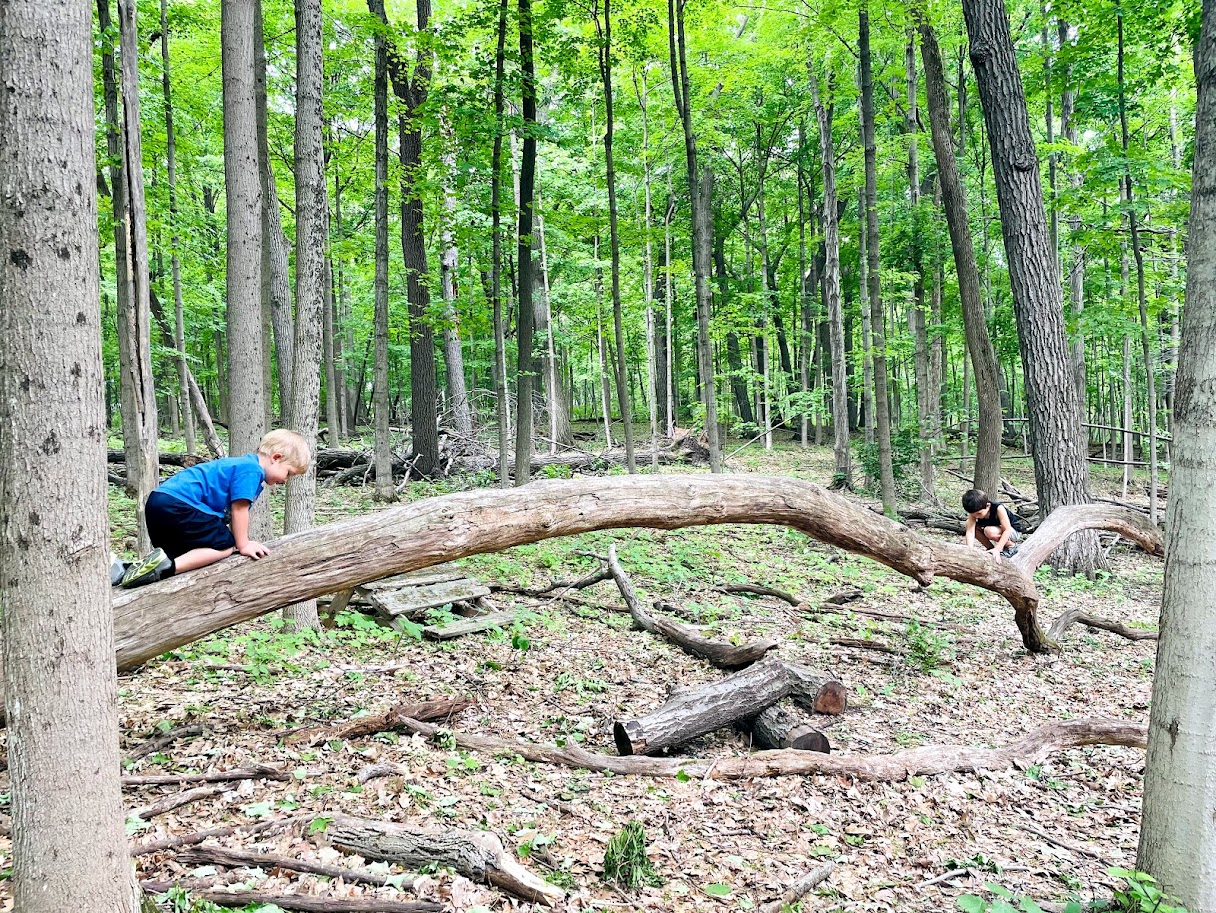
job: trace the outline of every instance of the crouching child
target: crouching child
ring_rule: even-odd
[[[962,506],[967,515],[965,538],[967,546],[977,546],[990,550],[994,556],[1012,557],[1017,552],[1017,544],[1021,541],[1024,521],[1000,502],[991,501],[981,489],[970,489],[962,495]]]
[[[256,453],[204,462],[174,474],[149,496],[145,505],[145,517],[153,550],[140,561],[122,569],[121,587],[137,587],[218,562],[236,552],[256,560],[270,553],[264,545],[249,536],[250,508],[267,485],[274,486],[307,472],[312,459],[307,441],[296,432],[282,429],[269,432],[262,440]]]

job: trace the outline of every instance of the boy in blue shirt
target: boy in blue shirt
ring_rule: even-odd
[[[265,546],[249,537],[249,509],[266,485],[279,485],[306,472],[312,460],[307,442],[295,431],[281,429],[272,431],[263,438],[256,453],[201,463],[174,474],[149,496],[145,506],[145,519],[154,549],[145,558],[125,569],[120,585],[127,588],[148,584],[179,573],[210,565],[237,552],[256,560],[269,554]]]

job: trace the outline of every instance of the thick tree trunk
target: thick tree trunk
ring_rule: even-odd
[[[919,462],[921,498],[928,503],[937,503],[934,455],[939,435],[938,423],[939,393],[932,368],[932,354],[927,331],[925,265],[925,252],[923,248],[919,154],[918,78],[916,68],[915,42],[910,32],[905,48],[906,95],[905,127],[908,138],[908,157],[907,168],[912,224],[913,300],[909,314],[914,340],[914,363],[919,441]]]
[[[387,180],[388,158],[388,101],[387,38],[378,31],[375,37],[374,110],[375,178],[374,197],[375,241],[374,262],[374,300],[373,409],[375,425],[375,493],[378,500],[389,501],[396,499],[391,465],[390,413],[388,351],[389,319],[388,286],[388,199]],[[385,14],[382,0],[369,0],[369,9],[384,22]]]
[[[263,340],[261,298],[261,254],[262,214],[259,158],[257,144],[257,111],[255,77],[255,8],[251,0],[223,0],[221,28],[224,114],[224,148],[227,233],[227,357],[229,451],[236,456],[256,450],[265,431],[265,395],[262,377]],[[255,539],[269,530],[269,518],[261,507],[255,511],[253,535]]]
[[[1016,319],[1026,390],[1030,443],[1034,459],[1037,495],[1044,515],[1063,505],[1089,502],[1087,456],[1062,311],[1061,290],[1056,259],[1048,233],[1038,163],[1007,13],[1002,0],[964,0],[963,8],[971,44],[971,56],[987,126]],[[1053,561],[1061,568],[1091,574],[1102,561],[1096,534],[1088,533],[1070,539]]]
[[[316,451],[320,400],[321,330],[328,303],[325,280],[328,270],[326,247],[328,205],[323,153],[323,120],[322,99],[323,69],[321,0],[296,0],[296,60],[295,171],[296,201],[296,298],[291,399],[287,413],[289,425],[303,436],[312,451]],[[287,481],[284,532],[290,534],[310,529],[315,520],[316,464],[314,460],[305,474]],[[315,600],[306,600],[287,607],[283,614],[289,630],[320,628]]]
[[[533,54],[533,25],[531,0],[518,0],[522,96],[521,101],[524,129],[519,184],[517,247],[518,316],[517,321],[517,418],[515,435],[516,486],[530,482],[530,458],[533,446],[533,369],[534,304],[533,300],[535,273],[532,255],[532,241],[537,153],[536,122],[536,78]]]
[[[999,381],[996,358],[984,316],[980,284],[969,225],[965,192],[956,163],[949,121],[949,110],[943,66],[935,34],[927,21],[922,21],[919,28],[926,87],[926,98],[943,202],[958,280],[967,348],[976,383],[979,416],[973,485],[990,494],[999,491],[1002,426]]]
[[[1212,420],[1216,382],[1216,3],[1205,0],[1201,30],[1193,53],[1197,92],[1192,203],[1187,248],[1187,282],[1181,350],[1178,363],[1170,498],[1167,511],[1168,544],[1160,638],[1154,675],[1138,867],[1150,873],[1190,911],[1216,911],[1216,822],[1211,813],[1216,804],[1216,688],[1216,613],[1211,612],[1211,595],[1216,586],[1216,563],[1210,526],[1216,513],[1216,488],[1211,484],[1216,465],[1216,435]]]
[[[278,381],[280,414],[285,415],[291,402],[293,373],[294,334],[289,266],[290,245],[283,231],[278,192],[269,150],[266,67],[266,54],[264,42],[262,0],[254,0],[256,8],[254,21],[255,37],[255,83],[257,98],[257,129],[259,164],[259,177],[262,194],[262,264],[261,289],[263,312],[270,313]],[[271,338],[265,338],[263,344],[266,349],[271,346]],[[269,399],[272,391],[267,387],[264,395]]]
[[[710,454],[711,472],[717,473],[723,471],[716,399],[716,386],[712,344],[710,338],[710,320],[712,303],[709,278],[712,249],[712,203],[713,173],[707,165],[699,172],[695,133],[693,128],[682,0],[668,0],[669,36],[669,54],[676,108],[680,115],[685,143],[686,167],[692,222],[693,245],[692,249],[697,315],[698,364],[705,415],[705,427]]]
[[[122,824],[116,696],[107,568],[109,551],[104,463],[105,433],[99,292],[94,120],[92,19],[87,4],[43,0],[0,5],[0,66],[6,90],[0,94],[0,272],[0,454],[0,601],[3,607],[3,677],[7,701],[13,847],[9,894],[22,913],[52,913],[80,909],[134,913],[139,909]]]
[[[823,280],[827,304],[832,370],[832,418],[834,433],[835,469],[832,484],[834,488],[852,489],[849,432],[845,340],[841,300],[840,258],[835,157],[833,134],[833,104],[825,105],[820,97],[817,74],[812,73],[810,83],[819,129],[823,179],[823,221],[825,256]]]
[[[160,0],[160,28],[166,145],[167,176],[171,227],[171,269],[175,314],[173,342],[177,353],[178,388],[177,397],[180,406],[186,453],[193,454],[196,450],[195,415],[192,406],[189,371],[187,362],[184,335],[184,305],[182,292],[177,223],[178,214],[176,180],[176,144],[170,76],[170,61],[168,41],[167,0]]]
[[[887,378],[885,314],[881,297],[880,260],[877,203],[876,150],[868,10],[863,7],[859,12],[859,46],[862,94],[861,103],[861,128],[864,150],[867,252],[867,275],[872,337],[876,432],[879,460],[881,494],[885,513],[892,516],[896,508],[896,494],[892,463],[890,406],[888,397]]]

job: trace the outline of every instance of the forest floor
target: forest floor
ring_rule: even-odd
[[[829,878],[794,911],[950,910],[961,893],[984,894],[987,881],[1042,902],[1111,895],[1110,866],[1134,866],[1144,753],[1110,746],[1069,750],[1025,769],[965,772],[874,784],[839,776],[791,776],[734,781],[614,776],[442,748],[399,732],[293,748],[281,739],[288,730],[438,696],[468,696],[477,703],[447,724],[458,731],[614,752],[610,722],[661,705],[670,686],[708,682],[722,674],[653,635],[631,631],[628,616],[599,608],[622,605],[616,586],[607,581],[581,593],[582,604],[494,595],[495,603],[529,610],[516,629],[437,644],[404,637],[350,612],[324,633],[286,634],[273,617],[251,622],[182,648],[119,678],[123,755],[172,727],[197,722],[203,732],[126,765],[124,773],[177,773],[269,764],[293,773],[287,781],[249,780],[151,820],[127,820],[133,842],[290,814],[304,818],[291,829],[218,839],[220,844],[390,872],[402,870],[341,855],[326,842],[325,819],[336,812],[421,825],[493,831],[530,869],[568,890],[564,910],[757,910],[824,861],[836,862]],[[583,575],[612,541],[643,599],[677,604],[716,638],[778,638],[780,655],[829,671],[847,685],[850,707],[842,716],[818,718],[836,753],[874,755],[934,744],[1004,745],[1046,722],[1081,716],[1146,722],[1156,641],[1133,642],[1073,626],[1058,656],[1032,656],[1023,651],[1010,607],[994,594],[945,580],[919,592],[913,582],[873,562],[774,527],[712,527],[677,531],[605,532],[555,540],[464,560],[459,565],[482,582],[533,586]],[[1162,562],[1121,546],[1112,552],[1113,571],[1092,581],[1040,573],[1043,624],[1077,604],[1132,625],[1155,627],[1160,603]],[[137,858],[142,879],[206,879],[277,894],[394,898],[394,888],[370,888],[277,870],[199,868],[168,851]],[[734,470],[828,481],[832,452],[782,441],[768,454],[755,443],[732,459]],[[644,827],[654,883],[634,890],[608,885],[601,878],[606,844],[627,822]],[[809,617],[774,599],[728,595],[714,588],[728,582],[750,582],[783,589],[813,606],[844,589],[861,588],[864,607],[918,619],[910,623],[847,612]],[[530,905],[448,873],[435,873],[423,891],[455,910],[533,909]],[[319,520],[377,509],[367,488],[324,488]],[[747,754],[747,737],[726,729],[682,747],[683,757],[716,758]],[[126,545],[133,505],[114,495],[115,544]],[[182,786],[125,789],[132,810]],[[358,772],[370,764],[399,764],[402,773],[358,784]],[[901,655],[834,645],[842,637],[884,642]],[[1030,461],[1008,464],[1015,485],[1031,493]],[[939,493],[954,514],[961,487],[946,476]],[[450,489],[420,483],[410,488],[411,500]],[[1109,476],[1094,488],[1119,494]],[[2,837],[0,856],[10,857],[9,837]]]

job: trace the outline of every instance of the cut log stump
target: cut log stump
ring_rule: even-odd
[[[756,746],[762,749],[794,749],[830,753],[830,744],[826,735],[814,727],[812,723],[789,708],[775,705],[767,708],[747,723]]]
[[[784,698],[792,697],[801,705],[820,713],[839,714],[845,709],[846,699],[844,685],[824,674],[792,662],[768,657],[741,671],[720,680],[676,693],[664,705],[642,717],[615,721],[613,728],[614,739],[619,755],[656,754],[716,730],[755,716]]]
[[[565,897],[563,890],[544,881],[515,860],[504,848],[499,838],[491,832],[425,830],[405,825],[335,814],[327,825],[326,834],[335,846],[358,854],[366,858],[396,863],[408,868],[419,868],[431,864],[449,868],[472,879],[491,884],[517,897],[536,903],[551,905]]]

